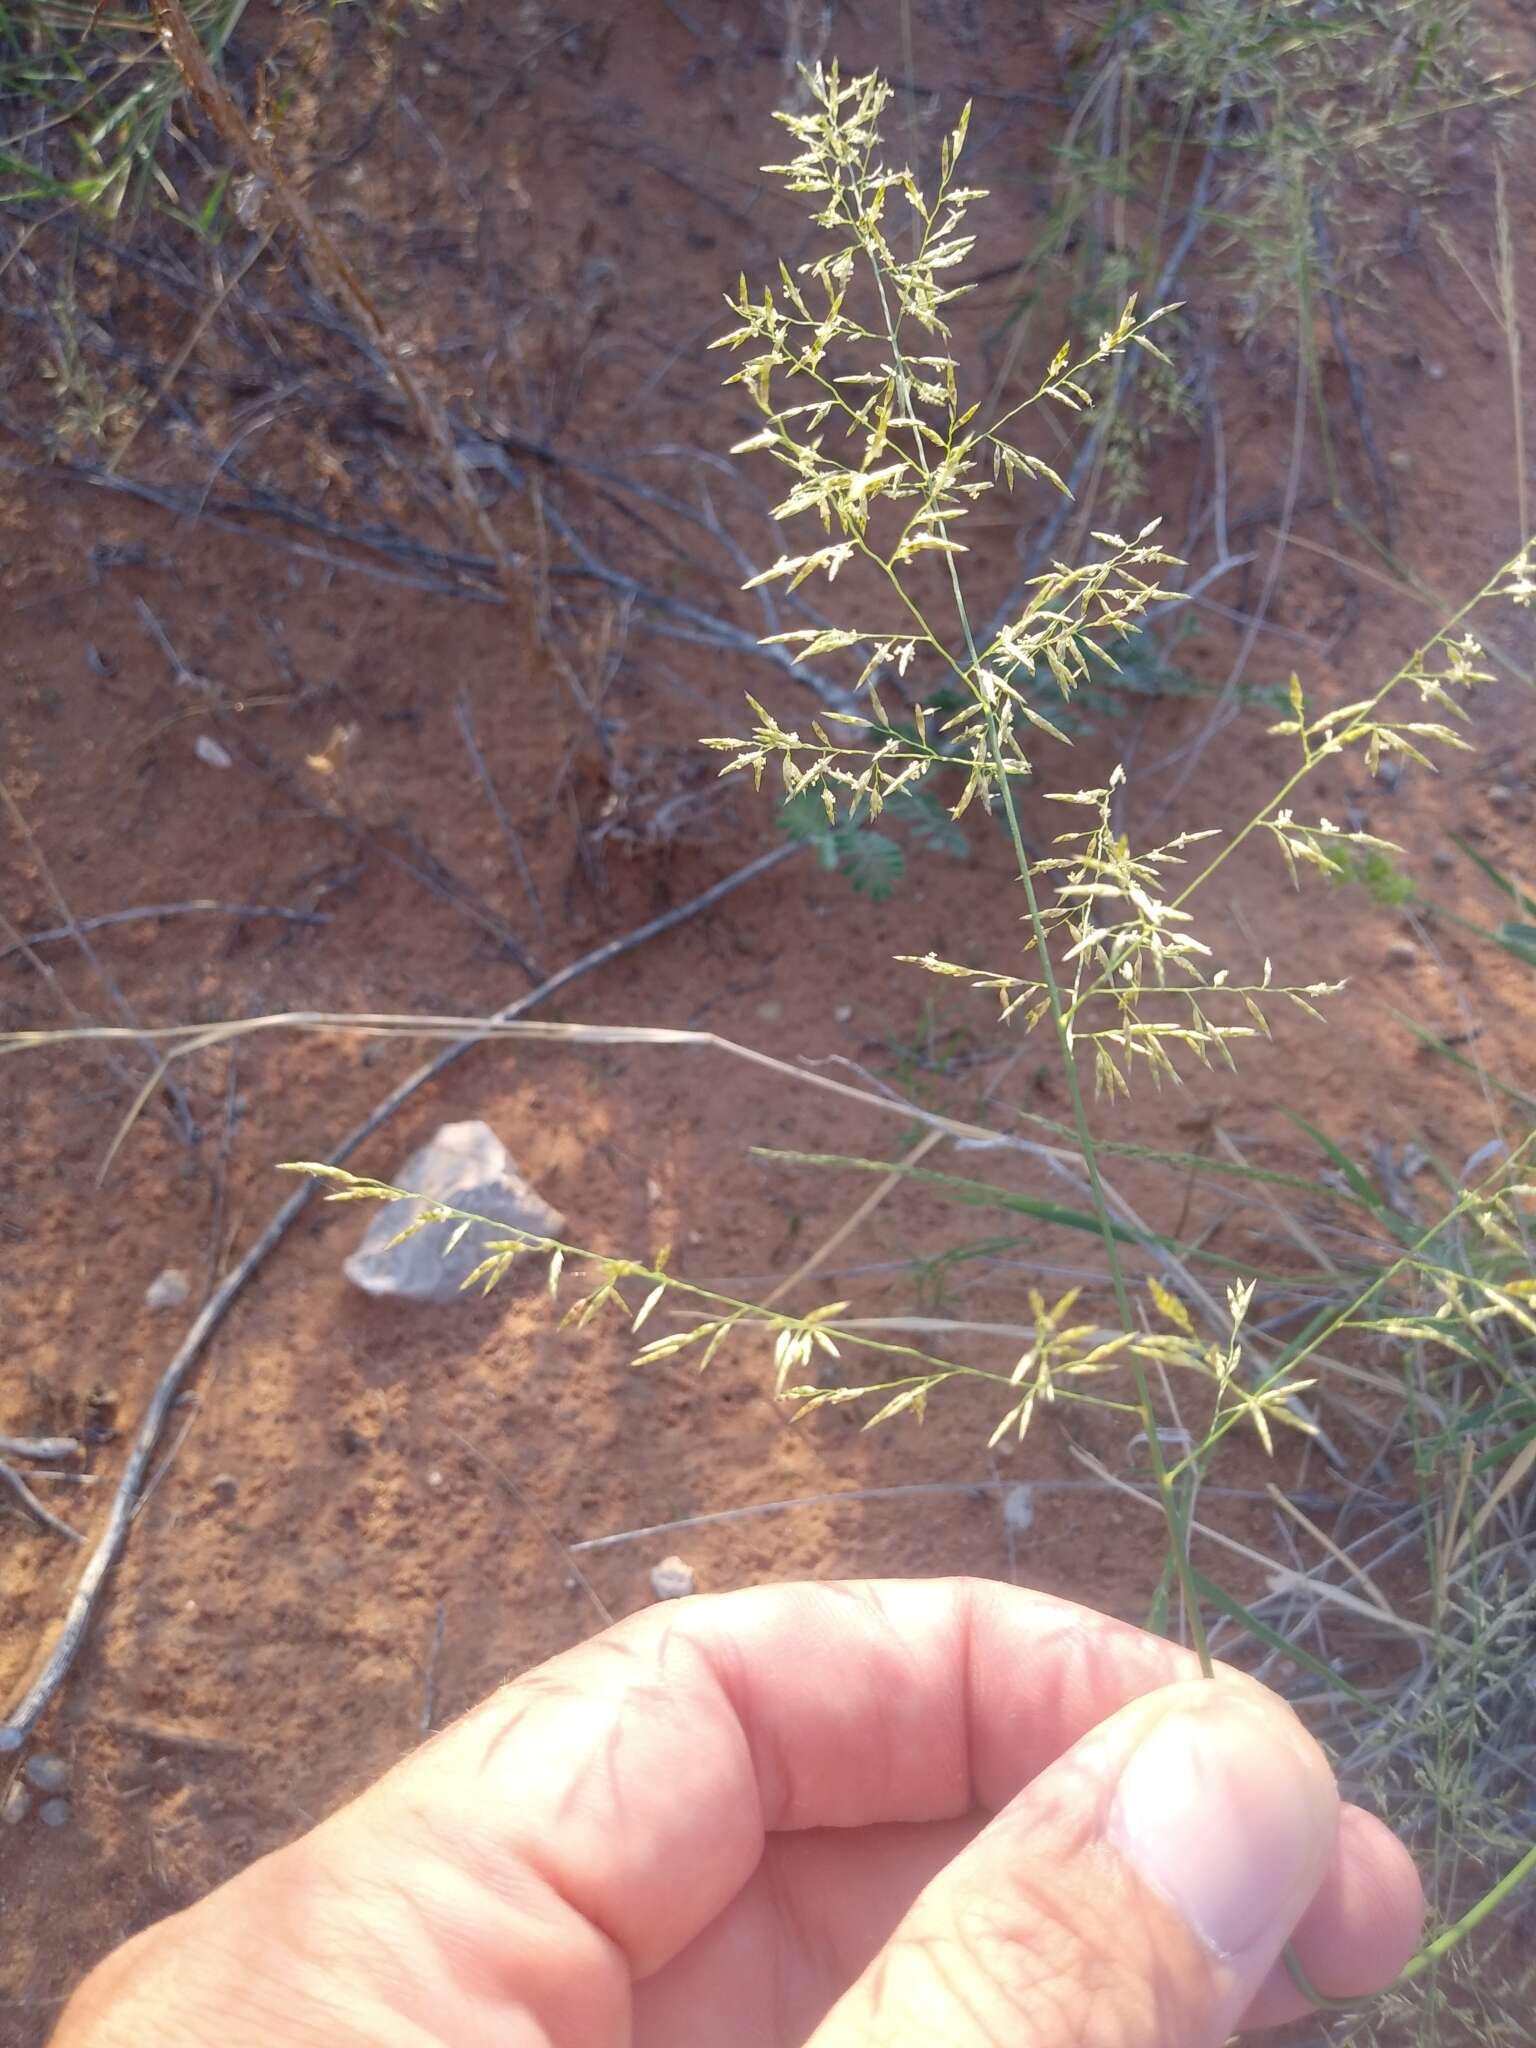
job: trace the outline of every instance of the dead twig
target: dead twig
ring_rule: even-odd
[[[32,1516],[46,1528],[72,1542],[78,1544],[85,1540],[81,1533],[52,1513],[30,1488],[24,1478],[8,1463],[0,1460],[0,1483],[13,1492]]]
[[[346,528],[270,494],[256,493],[241,499],[221,498],[205,508],[193,497],[62,459],[45,467],[20,463],[0,454],[0,468],[17,474],[77,482],[134,497],[174,514],[274,546],[332,569],[361,573],[388,584],[496,605],[506,601],[504,593],[473,581],[453,578],[495,573],[494,560],[439,548],[379,530]],[[646,611],[649,630],[676,639],[739,653],[769,664],[833,709],[850,710],[853,699],[805,663],[796,663],[782,646],[764,646],[753,634],[702,608],[655,590],[633,576],[607,567],[578,542],[569,524],[557,515],[550,520],[579,559],[549,565],[549,578],[591,582],[620,591]],[[400,559],[435,563],[443,570],[439,577],[415,576],[273,536],[231,514],[282,521]]]
[[[467,525],[484,543],[510,593],[513,565],[503,542],[480,501],[457,449],[444,405],[411,368],[366,287],[301,192],[282,169],[267,142],[254,133],[218,75],[179,0],[151,0],[159,38],[215,130],[284,211],[329,287],[351,307],[382,363],[416,417],[436,455]]]
[[[117,1732],[155,1747],[184,1749],[192,1752],[224,1757],[247,1757],[251,1752],[244,1744],[134,1717],[108,1713],[93,1717]]]
[[[73,1437],[14,1437],[0,1435],[0,1457],[18,1457],[39,1462],[54,1462],[66,1460],[80,1454],[81,1444]]]
[[[19,939],[0,948],[0,962],[26,949],[74,938],[75,932],[86,932],[139,922],[191,915],[220,915],[238,919],[273,919],[306,926],[325,925],[331,921],[327,914],[281,907],[225,903],[208,898],[178,903],[142,906],[76,918],[74,927],[62,926],[39,932],[21,932]]]
[[[0,1725],[0,1753],[14,1751],[24,1743],[67,1677],[83,1642],[106,1582],[121,1553],[143,1483],[168,1416],[210,1338],[249,1279],[259,1270],[312,1199],[316,1184],[304,1181],[285,1199],[236,1265],[208,1298],[157,1383],[123,1466],[104,1527],[77,1583],[62,1624],[38,1672]],[[514,1022],[586,975],[704,912],[738,889],[802,850],[793,844],[772,848],[681,905],[592,950],[495,1014],[495,1023]],[[329,1164],[340,1165],[388,1122],[404,1104],[486,1037],[483,1030],[472,1029],[407,1076],[327,1155]]]

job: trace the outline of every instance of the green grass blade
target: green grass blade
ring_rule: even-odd
[[[1326,1663],[1295,1643],[1288,1640],[1252,1614],[1245,1606],[1216,1583],[1191,1566],[1192,1582],[1202,1599],[1217,1608],[1256,1639],[1311,1673],[1330,1688],[1343,1694],[1358,1704],[1366,1704],[1363,1694]]]

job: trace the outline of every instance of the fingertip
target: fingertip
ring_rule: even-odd
[[[1366,1998],[1390,1987],[1418,1947],[1426,1910],[1421,1878],[1408,1850],[1382,1822],[1359,1807],[1345,1805],[1340,1812],[1337,1844],[1321,1885],[1296,1928],[1292,1945],[1302,1970],[1317,1990],[1334,1999]],[[1271,1972],[1244,2019],[1245,2027],[1273,2026],[1300,2017],[1312,2009],[1282,1962]]]

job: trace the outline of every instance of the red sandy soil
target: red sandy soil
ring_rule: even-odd
[[[435,1310],[365,1300],[339,1270],[366,1217],[314,1204],[239,1298],[171,1422],[163,1465],[80,1661],[38,1738],[73,1764],[72,1822],[0,1837],[0,2039],[33,2048],[92,1959],[313,1821],[498,1681],[649,1599],[650,1566],[679,1550],[707,1590],[809,1575],[1007,1573],[1140,1619],[1160,1564],[1153,1519],[1091,1484],[1050,1416],[1018,1453],[988,1457],[989,1402],[946,1391],[925,1421],[864,1435],[848,1410],[793,1428],[771,1401],[765,1348],[742,1340],[701,1378],[685,1364],[634,1373],[621,1326],[563,1334],[538,1287]],[[144,1024],[292,1011],[488,1012],[529,986],[484,922],[398,864],[436,860],[552,969],[707,887],[773,842],[770,807],[741,787],[708,804],[694,739],[738,725],[747,688],[803,721],[813,700],[767,668],[651,634],[642,613],[586,591],[550,634],[530,597],[500,609],[328,569],[277,525],[239,536],[58,477],[18,484],[2,507],[4,781],[34,838],[8,827],[0,911],[29,933],[60,922],[47,874],[76,914],[195,898],[316,910],[325,924],[189,916],[98,931],[96,973],[65,945],[0,960],[7,1029],[113,1017],[106,973]],[[754,167],[775,153],[766,113],[788,95],[780,8],[644,5],[558,20],[543,9],[466,8],[379,50],[360,36],[313,108],[314,198],[457,404],[594,462],[661,446],[719,452],[741,434],[739,403],[718,393],[720,291],[800,232]],[[146,1065],[137,1047],[52,1046],[0,1064],[0,1266],[6,1338],[0,1433],[70,1429],[114,1411],[119,1434],[89,1452],[95,1488],[53,1486],[48,1501],[92,1537],[141,1409],[198,1303],[288,1191],[274,1164],[324,1154],[423,1054],[413,1043],[265,1032],[198,1055],[178,1072],[203,1136],[190,1149],[157,1101],[97,1175]],[[843,1224],[874,1182],[760,1160],[755,1144],[897,1159],[912,1129],[713,1051],[532,1045],[480,1048],[414,1101],[353,1163],[386,1176],[442,1120],[484,1116],[583,1243],[641,1253],[669,1243],[687,1275],[748,1296],[770,1291]],[[691,1026],[964,1116],[1067,1113],[1048,1047],[994,1030],[987,1000],[894,962],[926,950],[1011,965],[1019,916],[1000,835],[973,820],[970,861],[914,860],[910,887],[874,907],[803,857],[576,985],[549,1013],[571,1021]],[[1292,892],[1272,853],[1254,848],[1211,895],[1201,929],[1220,954],[1350,985],[1322,1029],[1290,1016],[1241,1068],[1100,1116],[1109,1134],[1196,1151],[1224,1132],[1257,1164],[1313,1174],[1320,1161],[1285,1114],[1299,1109],[1359,1158],[1372,1137],[1458,1162],[1494,1134],[1497,1100],[1418,1048],[1402,1018],[1473,1041],[1489,1074],[1533,1087],[1529,971],[1442,920],[1417,934],[1359,893]],[[1450,260],[1427,232],[1376,276],[1354,340],[1397,498],[1396,553],[1434,592],[1459,599],[1515,544],[1508,365]],[[1092,1241],[906,1189],[883,1204],[796,1299],[854,1298],[860,1312],[1018,1321],[1030,1279],[1093,1269]],[[1033,7],[916,7],[919,151],[973,90],[986,264],[1025,249],[1047,199],[1053,48]],[[1536,698],[1506,674],[1482,694],[1472,754],[1385,790],[1335,770],[1311,800],[1336,819],[1356,805],[1433,897],[1487,924],[1495,907],[1469,863],[1434,864],[1453,831],[1527,873],[1536,767]],[[1320,702],[1360,693],[1435,623],[1328,511],[1312,449],[1296,519],[1292,546],[1249,677],[1302,675]],[[1285,772],[1285,746],[1248,710],[1168,801],[1201,704],[1157,704],[1083,745],[1057,784],[1089,785],[1124,751],[1134,838],[1245,819]],[[1283,334],[1238,345],[1217,282],[1183,282],[1224,398],[1233,511],[1259,515],[1237,545],[1268,549],[1290,455],[1293,355]],[[332,407],[328,445],[282,408],[249,474],[328,476],[326,516],[354,525],[387,512],[453,546],[458,536]],[[83,1555],[0,1499],[0,1699],[17,1694],[63,1610]],[[736,567],[700,527],[683,564],[578,480],[551,471],[545,488],[603,556],[752,627]],[[942,1493],[804,1507],[584,1552],[579,1579],[565,1545],[751,1502],[996,1475],[1068,1480],[1011,1546],[994,1495]],[[1272,1210],[1130,1167],[1116,1177],[1147,1219],[1239,1258],[1286,1260]],[[762,559],[773,543],[751,509],[769,480],[657,455],[630,472],[718,513]],[[1480,161],[1460,165],[1439,214],[1486,272],[1491,181]],[[454,716],[461,699],[533,871],[545,917],[536,924]],[[891,7],[845,7],[833,43],[846,68],[889,59]],[[131,475],[198,484],[209,463],[154,426],[124,464]],[[1043,1195],[1061,1192],[1038,1164],[941,1148],[929,1162]],[[1325,391],[1359,502],[1369,503],[1340,360],[1320,319]],[[1516,156],[1509,192],[1527,306],[1536,278],[1532,165]],[[1229,669],[1235,629],[1209,611],[1178,659],[1213,684]],[[1129,1421],[1088,1414],[1072,1433],[1117,1472],[1137,1472]],[[193,317],[144,286],[138,332],[167,361]],[[1193,439],[1158,458],[1175,543],[1197,464]],[[1272,1546],[1274,1513],[1262,1497],[1209,1508],[1244,1541]],[[1002,1234],[1023,1240],[993,1260],[919,1272],[912,1260]],[[144,1289],[168,1265],[192,1274],[192,1301],[153,1315]],[[1006,277],[971,302],[970,330],[995,336],[1009,307]],[[538,548],[526,496],[490,506],[516,548]],[[1271,1470],[1245,1446],[1215,1476],[1257,1490]],[[1212,593],[1242,611],[1258,598],[1263,559]],[[570,677],[602,700],[607,759],[574,701]],[[1327,1467],[1286,1448],[1280,1474],[1326,1490]],[[1005,576],[1014,533],[993,516],[988,561]],[[312,358],[346,381],[345,347],[319,335]],[[1321,1197],[1301,1210],[1309,1229],[1342,1220]]]

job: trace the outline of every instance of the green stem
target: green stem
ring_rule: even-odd
[[[1122,1330],[1131,1335],[1135,1324],[1070,1035],[1015,806],[1011,782],[1002,759],[995,718],[989,710],[987,722],[988,746],[998,778],[1006,820],[1028,907],[1031,930],[1040,963],[1072,1109],[1074,1129],[1099,1223]],[[1214,1667],[1191,1569],[1188,1522],[1180,1507],[1162,1447],[1155,1407],[1144,1360],[1132,1353],[1131,1366],[1153,1477],[1168,1528],[1171,1554],[1200,1668],[1206,1677],[1214,1676]]]
[[[1089,1182],[1092,1205],[1098,1221],[1122,1332],[1133,1336],[1136,1325],[1083,1094],[1071,1034],[1026,851],[994,709],[985,705],[987,750],[999,789],[1038,956],[1072,1109],[1075,1132]],[[1193,1643],[1204,1676],[1214,1676],[1214,1667],[1191,1569],[1188,1522],[1180,1507],[1164,1454],[1145,1361],[1132,1353],[1131,1368],[1153,1476],[1168,1530],[1170,1548]],[[980,659],[953,555],[945,554],[945,566],[967,653],[966,677],[974,690]],[[904,409],[910,414],[911,402],[906,371],[879,264],[869,256],[892,350],[892,360]],[[888,564],[889,578],[916,615],[921,616]],[[915,444],[919,463],[927,470],[926,452],[919,436]],[[929,640],[936,638],[923,621]]]
[[[1532,1846],[1492,1889],[1476,1902],[1462,1917],[1424,1946],[1403,1968],[1386,1993],[1407,1986],[1432,1969],[1505,1903],[1536,1871],[1536,1845]],[[1328,1997],[1312,1983],[1290,1944],[1282,1955],[1291,1980],[1310,2004],[1322,2010],[1351,2011],[1370,2003],[1386,1992],[1345,1999]]]

